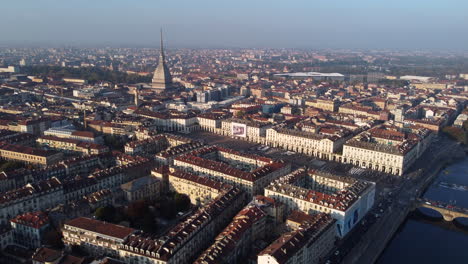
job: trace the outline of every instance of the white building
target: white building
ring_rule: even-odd
[[[375,189],[375,183],[357,180],[350,177],[343,177],[319,171],[307,171],[303,168],[295,171],[274,181],[265,188],[265,195],[286,204],[288,211],[299,210],[309,214],[320,212],[329,213],[336,221],[336,232],[340,238],[345,236],[365,215],[370,210],[374,203]]]

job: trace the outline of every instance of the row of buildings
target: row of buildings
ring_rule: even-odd
[[[210,180],[204,180],[199,176],[186,174],[173,169],[169,170],[162,168],[151,173],[155,176],[166,182],[162,191],[177,190],[184,188],[182,182],[190,186],[193,190],[187,193],[194,201],[209,188],[213,193],[212,197],[204,196],[208,199],[196,210],[161,236],[157,237],[134,229],[86,218],[79,218],[66,222],[62,229],[64,243],[69,247],[76,245],[81,247],[89,254],[93,256],[105,255],[117,258],[127,263],[137,264],[142,263],[187,263],[195,258],[197,253],[207,247],[215,234],[221,230],[246,202],[246,196],[243,191],[235,187]]]
[[[83,217],[70,220],[64,224],[62,231],[66,247],[79,246],[91,256],[108,256],[127,263],[139,264],[148,263],[195,263],[199,264],[222,263],[321,263],[334,245],[337,238],[345,235],[363,216],[373,204],[375,188],[373,183],[359,181],[352,178],[301,169],[279,178],[266,188],[266,196],[261,195],[249,196],[242,190],[220,181],[190,173],[174,167],[161,167],[152,171],[152,175],[162,182],[162,192],[176,191],[186,193],[194,204],[201,206],[175,226],[159,236],[144,234],[139,230]],[[264,246],[258,241],[271,241]]]

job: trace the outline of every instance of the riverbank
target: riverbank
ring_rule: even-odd
[[[343,264],[364,263],[375,263],[392,239],[413,208],[412,204],[416,198],[420,196],[434,180],[439,174],[441,170],[466,156],[466,148],[457,143],[450,148],[444,148],[442,152],[437,154],[434,158],[433,162],[424,163],[433,165],[429,168],[423,167],[419,170],[419,175],[414,183],[403,186],[395,197],[402,196],[399,201],[395,200],[386,212],[382,216],[380,221],[376,223],[365,233],[360,241],[342,261]]]
[[[441,215],[434,211],[427,209],[422,209],[411,212],[381,255],[376,262],[380,264],[402,263],[423,263],[427,264],[450,263],[466,263],[468,258],[468,253],[465,248],[468,243],[468,222],[466,218],[457,219],[451,222],[444,221]],[[452,190],[438,186],[438,182],[442,181],[466,185],[468,184],[468,156],[465,159],[449,165],[440,172],[433,183],[424,194],[423,198],[448,203],[454,203],[461,207],[468,208],[468,192],[460,190]],[[406,252],[412,252],[408,255]]]

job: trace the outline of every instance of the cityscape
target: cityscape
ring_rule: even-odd
[[[451,44],[431,40],[421,31],[404,40],[405,28],[431,27],[418,21],[396,22],[390,27],[385,20],[387,14],[360,29],[372,35],[372,27],[381,27],[375,38],[401,30],[402,42],[351,40],[361,36],[347,25],[346,14],[336,32],[314,28],[310,32],[303,29],[321,20],[326,29],[337,25],[320,19],[324,9],[337,14],[360,6],[376,12],[388,6],[365,6],[364,0],[357,0],[356,7],[303,4],[303,11],[272,1],[268,7],[253,2],[248,10],[221,3],[149,3],[145,10],[128,1],[103,1],[93,6],[46,0],[43,6],[31,0],[28,7],[19,3],[3,4],[7,12],[0,22],[16,19],[6,30],[0,29],[0,263],[63,264],[311,264],[468,263],[468,51],[464,34],[458,31],[445,40]],[[438,8],[448,8],[448,3],[428,3],[423,12],[429,18]],[[293,10],[298,16],[314,9],[318,10],[317,18],[276,16]],[[414,7],[398,0],[392,8],[410,12]],[[468,10],[464,3],[452,13],[454,22]],[[468,26],[466,19],[459,25],[437,21],[437,28]],[[70,8],[74,10],[62,24],[54,19]],[[263,26],[266,18],[276,30],[252,31]],[[356,19],[353,25],[369,22],[376,14]],[[122,28],[122,42],[109,32]],[[42,37],[34,34],[42,24]],[[288,37],[302,31],[297,40]],[[224,19],[216,15],[226,10]],[[250,27],[244,24],[259,20]]]

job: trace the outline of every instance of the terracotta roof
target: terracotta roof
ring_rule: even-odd
[[[33,262],[34,261],[43,262],[49,262],[51,263],[58,260],[62,255],[62,253],[61,251],[43,247],[37,249],[32,257]]]
[[[79,217],[68,221],[64,224],[71,226],[82,229],[112,237],[120,239],[124,239],[136,231],[135,229],[130,228],[105,222],[88,218],[83,217]]]
[[[94,133],[89,131],[75,131],[70,135],[82,137],[94,138]]]
[[[38,229],[48,224],[49,223],[49,219],[47,215],[43,212],[39,211],[40,212],[33,212],[35,213],[30,212],[20,215],[19,215],[12,219],[10,221],[14,223],[27,226]]]

